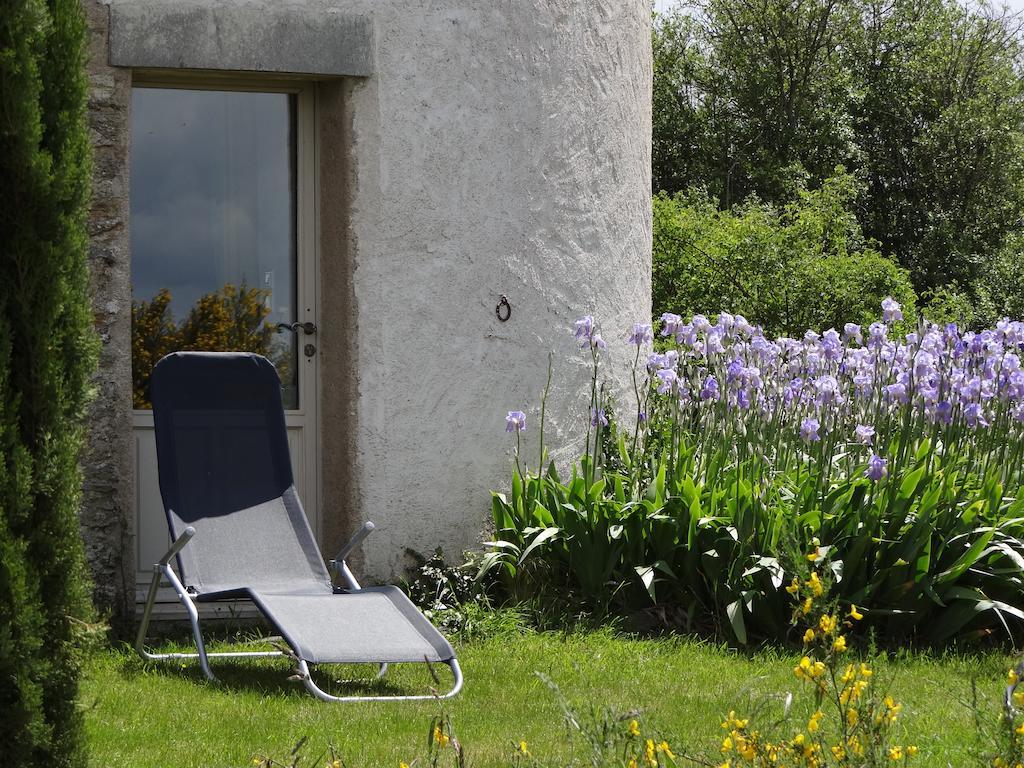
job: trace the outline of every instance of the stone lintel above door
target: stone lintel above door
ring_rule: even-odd
[[[113,66],[141,69],[175,69],[292,74],[316,77],[369,76],[373,70],[372,22],[370,18],[333,8],[271,5],[227,4],[215,2],[173,2],[169,0],[116,0],[110,4],[109,63]]]

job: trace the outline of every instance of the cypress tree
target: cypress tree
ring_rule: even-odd
[[[71,766],[85,763],[84,739],[77,707],[77,682],[81,660],[81,625],[89,618],[88,589],[78,518],[81,479],[78,464],[84,433],[84,413],[97,347],[89,305],[85,223],[90,182],[89,141],[85,118],[87,86],[84,70],[86,31],[79,0],[0,0],[0,766]]]

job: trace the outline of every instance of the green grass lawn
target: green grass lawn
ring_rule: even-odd
[[[599,632],[567,635],[551,633],[503,635],[461,644],[458,648],[467,683],[461,696],[445,704],[473,767],[506,765],[514,743],[524,738],[535,756],[554,763],[570,753],[557,696],[535,674],[545,672],[583,713],[603,704],[621,711],[638,708],[645,729],[659,732],[675,749],[714,754],[720,737],[719,720],[731,709],[747,713],[768,694],[800,689],[792,673],[794,657],[772,652],[744,656],[723,648],[686,639],[636,640]],[[168,766],[250,766],[257,752],[284,759],[299,739],[307,737],[304,766],[333,744],[351,768],[395,767],[423,753],[429,723],[440,707],[435,703],[325,704],[314,699],[297,683],[287,681],[287,661],[214,662],[223,683],[207,684],[192,664],[143,665],[130,651],[105,651],[89,665],[81,693],[94,766]],[[905,657],[886,664],[879,677],[892,673],[891,693],[906,707],[900,721],[922,752],[915,764],[923,766],[972,765],[973,723],[969,707],[972,676],[989,699],[993,718],[1010,658],[999,653],[976,657]],[[430,682],[422,664],[389,673],[390,685],[409,691]]]

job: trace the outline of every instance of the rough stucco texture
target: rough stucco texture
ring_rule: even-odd
[[[512,436],[504,433],[504,413],[522,407],[530,424],[523,436],[528,463],[535,464],[538,409],[549,349],[556,353],[547,434],[554,455],[564,461],[581,441],[587,416],[586,367],[570,336],[574,319],[593,313],[609,341],[609,372],[621,400],[631,357],[624,342],[629,324],[650,319],[651,200],[650,196],[651,74],[648,0],[509,0],[394,2],[373,1],[345,7],[374,16],[376,75],[355,85],[351,97],[353,182],[350,227],[358,333],[358,424],[354,440],[359,514],[380,528],[365,544],[366,568],[372,578],[389,578],[405,568],[404,548],[427,552],[440,545],[450,557],[478,544],[489,517],[489,491],[508,486]],[[508,323],[497,322],[494,306],[506,294],[514,311]],[[323,303],[331,302],[331,287],[324,285]]]

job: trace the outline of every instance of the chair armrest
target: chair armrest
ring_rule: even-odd
[[[188,526],[180,536],[174,541],[169,549],[159,561],[159,565],[166,566],[175,555],[192,539],[196,532],[193,526]]]
[[[360,528],[342,548],[333,559],[333,562],[342,563],[347,557],[369,534],[375,530],[375,524],[367,520]]]

